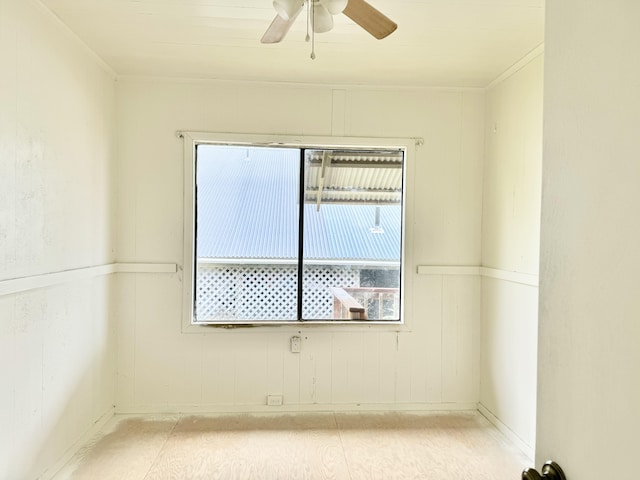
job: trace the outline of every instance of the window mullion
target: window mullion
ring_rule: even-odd
[[[299,212],[298,235],[298,258],[297,265],[298,271],[297,276],[298,280],[297,285],[297,317],[298,321],[303,321],[303,295],[304,273],[304,267],[303,263],[304,255],[304,213],[305,191],[305,148],[300,149],[299,176]]]

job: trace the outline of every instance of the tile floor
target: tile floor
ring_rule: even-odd
[[[351,480],[369,479],[482,480],[518,480],[524,468],[534,465],[478,412],[462,413],[365,413],[259,414],[137,416],[116,416],[55,476],[54,480],[81,479],[101,480],[105,479],[138,480],[165,479],[228,479],[249,480],[328,479]]]

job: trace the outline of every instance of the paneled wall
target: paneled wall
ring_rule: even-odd
[[[538,274],[542,147],[542,109],[543,57],[541,53],[522,63],[518,69],[496,82],[487,92],[486,104],[484,189],[483,196],[482,265],[489,274],[482,278],[481,410],[488,416],[532,458],[535,446],[536,377],[537,354]]]
[[[479,397],[480,278],[447,272],[417,275],[417,265],[480,265],[484,91],[342,88],[121,78],[118,83],[119,162],[118,255],[121,262],[183,263],[182,140],[175,135],[177,130],[263,134],[378,137],[423,137],[409,166],[407,210],[406,282],[407,327],[401,328],[309,327],[297,330],[292,327],[230,330],[211,329],[199,334],[181,333],[181,274],[124,274],[118,278],[118,367],[117,410],[123,412],[193,410],[265,410],[267,394],[283,394],[284,409],[301,410],[321,408],[475,408]],[[289,352],[289,337],[299,331],[303,340],[300,355]]]
[[[0,426],[0,479],[25,479],[43,476],[99,419],[113,410],[115,391],[115,328],[111,314],[112,277],[94,276],[90,267],[113,262],[115,254],[115,191],[114,187],[115,83],[111,74],[60,23],[37,2],[26,0],[0,0],[0,229]]]

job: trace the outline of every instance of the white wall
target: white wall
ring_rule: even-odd
[[[640,62],[638,57],[640,5],[636,0],[601,2],[565,1],[547,3],[544,107],[545,111],[541,247],[537,434],[537,464],[549,458],[558,460],[569,479],[592,480],[605,478],[630,479],[637,475],[638,433],[640,429],[640,276],[640,161],[638,137],[640,130]]]
[[[182,141],[174,135],[177,130],[266,134],[362,136],[379,137],[425,137],[413,160],[409,180],[413,193],[408,199],[408,287],[406,293],[410,330],[397,333],[389,329],[304,328],[302,354],[290,354],[287,343],[294,330],[286,328],[226,330],[212,329],[205,334],[181,334],[181,274],[123,274],[119,280],[119,337],[117,410],[124,412],[188,410],[260,410],[268,394],[284,394],[285,409],[299,410],[324,407],[356,408],[358,403],[398,408],[410,406],[473,406],[478,402],[479,372],[480,281],[478,276],[416,275],[416,265],[479,265],[480,245],[484,92],[380,89],[167,81],[125,78],[118,81],[119,195],[118,252],[120,262],[182,262]]]
[[[115,82],[98,63],[38,2],[19,0],[0,0],[0,215],[0,426],[0,479],[36,478],[53,465],[101,416],[112,409],[115,392],[115,332],[110,311],[111,279],[105,276],[13,293],[34,282],[32,276],[109,263],[114,259],[114,154]]]
[[[480,402],[485,411],[524,450],[533,457],[535,438],[538,291],[537,284],[539,249],[542,143],[542,113],[543,57],[540,53],[512,74],[495,84],[486,92],[485,159],[482,232],[482,264],[502,278],[482,277],[482,346]]]

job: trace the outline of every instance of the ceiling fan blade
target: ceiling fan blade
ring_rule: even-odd
[[[277,43],[283,40],[292,25],[300,13],[303,9],[302,5],[299,10],[287,20],[284,19],[277,14],[274,19],[266,31],[261,39],[261,43],[266,44]]]
[[[364,0],[349,0],[346,7],[343,12],[348,17],[376,38],[382,39],[394,32],[397,28],[397,24],[387,17]]]

